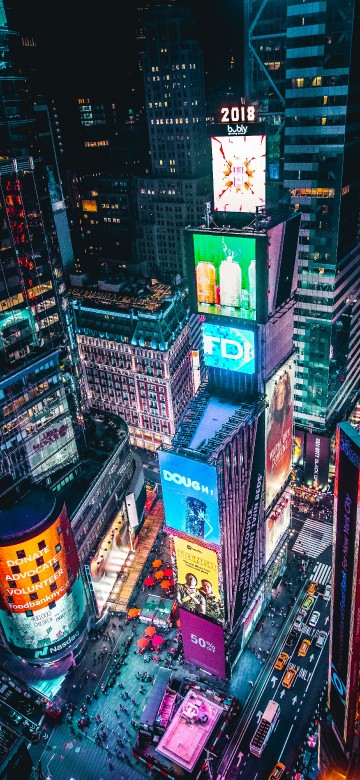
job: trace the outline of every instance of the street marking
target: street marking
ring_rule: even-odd
[[[307,519],[302,528],[292,549],[295,552],[314,558],[318,558],[321,553],[329,546],[332,544],[332,526],[323,522]]]
[[[297,701],[297,696],[295,695],[292,700],[292,705],[294,705]]]
[[[318,562],[315,566],[312,577],[314,581],[318,582],[319,585],[326,585],[330,583],[331,579],[331,566],[327,564]]]
[[[278,761],[280,761],[284,752],[286,745],[290,737],[293,727],[293,725],[292,725],[289,731],[289,733],[286,739],[283,747],[278,759]]]
[[[271,679],[272,687],[274,688],[276,683],[278,682],[278,677],[277,679],[274,675]]]

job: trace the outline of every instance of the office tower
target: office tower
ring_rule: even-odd
[[[135,253],[139,262],[146,262],[150,273],[159,273],[163,279],[174,279],[178,273],[184,278],[186,271],[183,228],[188,224],[198,224],[204,221],[205,203],[210,200],[210,149],[206,130],[203,57],[196,35],[195,26],[189,9],[164,8],[154,9],[151,19],[144,25],[146,49],[143,59],[145,94],[145,105],[148,127],[151,168],[150,176],[137,177]]]
[[[155,451],[163,442],[169,444],[185,407],[193,395],[193,380],[189,323],[189,312],[186,293],[156,282],[149,285],[142,279],[130,278],[120,280],[118,284],[100,281],[97,285],[70,288],[69,295],[71,299],[81,363],[85,374],[89,406],[99,410],[107,410],[123,417],[129,428],[130,440],[133,445]]]
[[[266,126],[277,127],[278,150],[277,163],[268,177],[279,176],[284,186],[283,194],[302,215],[299,242],[299,277],[295,332],[297,367],[295,390],[295,420],[300,429],[328,436],[333,433],[336,421],[343,418],[353,406],[359,391],[360,359],[358,347],[360,322],[358,294],[359,284],[359,142],[356,127],[359,116],[356,63],[356,48],[359,37],[359,3],[354,0],[345,4],[339,0],[328,0],[321,4],[285,2],[246,0],[246,16],[248,33],[247,96],[259,101],[259,116]]]
[[[53,217],[53,206],[48,187],[48,173],[41,160],[31,97],[25,77],[17,75],[9,56],[10,39],[2,2],[0,9],[1,21],[0,42],[3,64],[0,74],[1,105],[0,128],[0,144],[2,156],[0,163],[0,199],[2,207],[0,277],[0,334],[1,474],[17,479],[26,475],[40,479],[60,467],[78,460],[78,450],[75,433],[81,420],[75,362],[76,345],[72,336],[59,242]]]
[[[256,119],[255,107],[242,102],[239,106],[221,109],[222,122],[212,128],[212,147],[214,204],[218,218],[228,224],[185,229],[191,311],[202,320],[203,356],[207,376],[180,421],[170,446],[160,447],[159,460],[167,531],[170,535],[185,658],[218,677],[226,678],[242,651],[269,598],[271,587],[285,568],[290,518],[290,476],[291,470],[294,372],[293,325],[297,271],[296,266],[300,214],[287,207],[275,210],[265,209],[266,137]],[[240,115],[249,120],[238,134]],[[243,226],[235,227],[240,213]]]
[[[349,422],[344,422],[337,425],[336,438],[336,453],[334,503],[334,534],[330,642],[328,704],[332,718],[333,728],[345,754],[350,757],[352,752],[358,750],[360,731],[360,686],[359,682],[360,658],[359,604],[360,594],[359,519],[360,435]]]

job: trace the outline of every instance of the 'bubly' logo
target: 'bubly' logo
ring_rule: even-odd
[[[194,490],[211,495],[213,495],[213,490],[208,488],[208,486],[201,485],[199,482],[190,478],[164,469],[162,473],[164,480],[168,482],[173,482],[178,485],[183,485],[184,487],[191,488]]]
[[[234,126],[228,124],[227,129],[228,135],[246,135],[248,130],[248,126],[242,125],[244,124],[238,125],[238,124]]]

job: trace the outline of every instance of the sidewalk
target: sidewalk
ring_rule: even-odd
[[[272,592],[268,605],[265,610],[240,657],[232,676],[229,686],[230,693],[236,697],[243,709],[253,687],[249,681],[255,684],[257,679],[261,672],[264,664],[270,654],[288,615],[292,607],[292,604],[309,576],[309,567],[305,573],[301,571],[301,557],[290,553],[291,559],[279,585],[276,590]],[[285,586],[283,581],[292,583],[292,586]]]

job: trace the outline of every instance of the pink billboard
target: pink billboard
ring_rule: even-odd
[[[225,662],[224,632],[222,627],[211,622],[205,618],[197,615],[179,607],[180,624],[182,636],[184,653],[185,660],[206,671],[222,679],[226,679]]]

